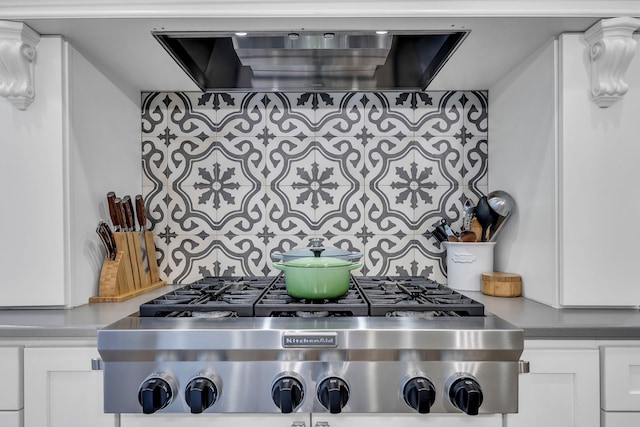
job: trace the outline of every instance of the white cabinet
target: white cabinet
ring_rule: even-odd
[[[599,352],[594,342],[548,341],[536,342],[527,340],[521,360],[530,361],[530,373],[520,375],[519,390],[519,414],[506,414],[505,419],[505,427],[537,427],[541,426],[584,427],[599,427]]]
[[[2,130],[0,164],[0,187],[5,201],[0,212],[0,223],[13,225],[3,230],[2,241],[4,250],[0,262],[3,279],[0,286],[3,295],[0,306],[74,306],[86,304],[90,296],[97,295],[99,273],[105,255],[95,231],[98,220],[109,218],[104,199],[107,191],[112,190],[120,193],[141,191],[140,145],[140,93],[125,94],[60,36],[43,36],[38,44],[35,74],[35,100],[26,111],[19,111],[5,99],[0,99],[0,126]]]
[[[139,414],[122,414],[121,417],[120,427],[167,427],[171,426],[190,427],[199,427],[203,426],[220,427],[232,426],[237,427],[290,427],[294,426],[303,427],[309,427],[309,414],[192,414],[153,414],[149,415]]]
[[[427,424],[442,427],[461,427],[465,426],[482,427],[502,427],[502,415],[489,415],[469,416],[457,414],[431,414],[417,415],[375,414],[281,414],[230,415],[210,414],[195,415],[163,414],[144,415],[140,414],[122,414],[120,427],[159,427],[180,425],[182,427],[198,427],[204,425],[215,427],[231,425],[239,427],[251,427],[255,426],[266,427],[349,427],[357,426],[378,427],[405,427],[409,425],[420,425]]]
[[[494,415],[488,415],[468,416],[460,414],[391,414],[387,415],[383,414],[339,414],[335,415],[321,414],[311,414],[311,427],[352,427],[356,426],[377,427],[433,426],[444,427],[462,427],[466,426],[481,427],[502,427],[502,416],[498,414]]]
[[[600,359],[602,388],[601,398],[602,420],[601,427],[624,427],[632,425],[640,425],[640,342],[625,346],[616,343],[604,345],[600,349],[601,355]]]
[[[640,198],[636,197],[637,183],[628,175],[637,168],[640,146],[637,142],[637,124],[640,107],[640,90],[631,90],[620,100],[608,108],[599,108],[590,98],[588,47],[581,34],[561,34],[541,48],[489,89],[489,155],[488,181],[490,190],[503,189],[513,195],[518,207],[503,231],[495,250],[495,269],[522,274],[524,296],[552,306],[636,306],[640,304],[640,288],[637,284],[637,268],[630,255],[637,253],[636,241],[640,238],[640,227],[627,227],[622,240],[605,230],[626,213],[640,211]],[[624,77],[630,88],[640,88],[640,43]]]
[[[118,415],[103,413],[103,382],[102,371],[91,371],[91,360],[100,356],[95,347],[37,348],[25,348],[24,355],[25,379],[24,394],[24,427],[118,427]]]
[[[23,347],[19,346],[7,346],[5,347],[0,347],[0,377],[2,380],[2,387],[0,387],[0,426],[5,427],[22,427],[23,411]]]

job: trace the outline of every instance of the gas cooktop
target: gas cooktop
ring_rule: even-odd
[[[367,316],[406,317],[441,317],[484,316],[484,308],[482,304],[428,278],[417,276],[352,276],[347,294],[338,298],[319,300],[292,298],[287,292],[283,275],[262,277],[207,277],[140,305],[139,317],[190,317],[213,318],[238,317],[346,317]]]

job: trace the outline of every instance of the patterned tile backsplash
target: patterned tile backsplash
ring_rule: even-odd
[[[364,253],[363,266],[353,274],[382,275],[425,275],[446,284],[444,248],[431,236],[431,229],[443,219],[459,230],[463,203],[468,197],[474,201],[487,192],[487,163],[488,100],[486,92],[449,91],[443,92],[254,93],[155,92],[142,94],[142,139],[143,191],[161,259],[159,266],[170,284],[188,283],[207,275],[266,275],[280,272],[272,267],[271,253],[308,245],[310,237],[323,237],[325,245]]]

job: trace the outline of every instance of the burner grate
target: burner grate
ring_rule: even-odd
[[[361,292],[352,278],[349,288],[346,294],[338,298],[321,300],[299,299],[291,296],[287,294],[284,276],[280,276],[279,278],[260,299],[255,306],[255,315],[263,317],[325,317],[329,316],[336,317],[367,316],[369,312],[368,304],[363,297]]]
[[[207,277],[150,301],[140,306],[140,317],[205,317],[212,318],[235,317],[254,317],[254,304],[277,277],[246,277],[223,276],[219,277]]]
[[[399,312],[405,317],[409,316],[416,317],[426,317],[427,315],[419,313],[434,312],[427,317],[442,316],[483,316],[485,310],[483,305],[433,280],[418,276],[390,276],[384,277],[354,276],[356,282],[363,292],[365,298],[370,306],[370,316],[400,316]]]
[[[182,287],[141,305],[139,313],[140,317],[196,317],[214,319],[230,317],[307,317],[312,318],[329,317],[379,316],[396,317],[433,317],[484,316],[483,305],[451,289],[427,278],[415,276],[388,276],[382,277],[352,276],[347,294],[335,299],[315,300],[298,299],[288,295],[283,275],[264,277],[208,277]]]

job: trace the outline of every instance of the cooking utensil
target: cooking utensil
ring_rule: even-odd
[[[144,206],[144,201],[142,195],[138,195],[135,197],[136,203],[136,214],[140,228],[140,229],[144,236],[146,254],[146,258],[148,263],[150,278],[151,282],[155,283],[159,281],[159,274],[157,262],[156,251],[153,235],[151,231],[146,230],[146,225],[147,221],[146,214],[146,210]]]
[[[459,241],[458,237],[454,233],[445,219],[441,219],[440,223],[436,226],[432,232],[432,234],[435,238],[441,242],[448,241]]]
[[[321,299],[336,298],[343,295],[348,291],[350,279],[350,271],[362,267],[362,262],[351,262],[346,260],[330,257],[320,256],[321,249],[317,256],[297,259],[281,263],[274,263],[273,266],[277,269],[284,271],[285,285],[287,293],[293,297],[308,299]]]
[[[352,252],[343,250],[339,248],[328,246],[322,246],[322,238],[312,238],[310,241],[311,247],[297,248],[283,253],[278,251],[272,253],[271,256],[274,260],[287,262],[292,261],[297,259],[314,257],[313,248],[323,248],[321,256],[326,257],[330,257],[348,261],[357,261],[361,259],[363,255],[361,252]]]
[[[471,199],[466,199],[464,203],[463,209],[462,222],[462,230],[471,230],[471,222],[474,216],[475,207],[473,205]]]
[[[494,241],[497,237],[497,235],[511,215],[515,207],[515,202],[509,193],[501,190],[497,190],[489,193],[487,199],[490,207],[495,213],[495,215],[489,231],[489,240]]]
[[[460,235],[460,241],[465,242],[476,242],[478,237],[477,236],[473,231],[469,230],[463,230]]]
[[[485,243],[487,236],[487,230],[494,220],[494,215],[489,204],[486,196],[482,196],[479,201],[475,209],[475,215],[481,227],[481,232],[480,241]]]

